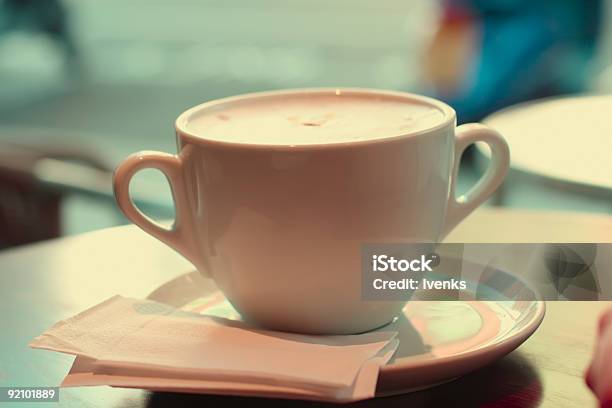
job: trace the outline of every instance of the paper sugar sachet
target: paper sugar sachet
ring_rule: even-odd
[[[59,322],[32,342],[30,346],[76,355],[75,363],[62,386],[105,385],[161,390],[222,394],[263,396],[338,401],[350,401],[374,397],[379,368],[391,358],[398,345],[397,332],[385,331],[346,336],[311,336],[270,331],[254,328],[240,322],[181,311],[160,303],[116,296],[72,318]]]

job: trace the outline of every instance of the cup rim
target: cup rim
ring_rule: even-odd
[[[339,88],[326,87],[322,88],[297,88],[248,93],[209,101],[199,104],[181,113],[175,121],[175,129],[179,137],[184,138],[195,144],[205,144],[223,148],[236,148],[274,150],[287,150],[291,151],[335,148],[387,143],[410,138],[437,131],[456,123],[456,114],[453,108],[443,102],[433,98],[412,93],[370,88],[337,87]],[[414,101],[431,106],[442,112],[444,116],[440,123],[430,127],[410,132],[397,134],[384,137],[353,141],[345,141],[305,144],[252,143],[222,140],[209,138],[188,130],[187,124],[191,116],[197,113],[220,105],[252,99],[271,98],[286,95],[298,95],[305,94],[339,95],[343,94],[359,96],[372,96],[391,97],[408,101]]]

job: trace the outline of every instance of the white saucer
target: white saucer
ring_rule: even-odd
[[[399,332],[400,346],[393,360],[381,369],[377,386],[377,396],[405,393],[434,386],[454,379],[486,365],[514,350],[537,329],[545,314],[545,305],[538,294],[524,282],[505,272],[496,271],[497,279],[490,279],[486,284],[498,294],[506,292],[501,288],[495,288],[496,282],[503,283],[504,288],[513,287],[512,292],[521,300],[516,300],[509,295],[505,300],[487,301],[421,301],[409,302],[404,310],[404,315],[385,329],[391,328]],[[235,319],[240,317],[212,281],[194,271],[180,276],[156,289],[148,298],[186,310]]]

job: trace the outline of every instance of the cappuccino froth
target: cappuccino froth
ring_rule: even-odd
[[[203,138],[237,143],[275,145],[301,145],[351,142],[392,137],[429,129],[443,122],[445,118],[444,113],[433,105],[428,105],[422,102],[392,97],[371,96],[355,94],[315,94],[276,95],[264,98],[247,99],[220,105],[208,110],[201,111],[189,118],[186,125],[191,132]]]

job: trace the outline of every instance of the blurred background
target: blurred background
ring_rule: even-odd
[[[138,150],[176,151],[173,126],[175,117],[187,108],[207,100],[253,91],[312,86],[385,88],[426,94],[445,100],[457,110],[459,123],[481,120],[492,113],[517,103],[560,95],[612,93],[612,0],[468,0],[458,1],[410,0],[257,0],[122,0],[45,0],[0,0],[0,248],[126,223],[115,206],[110,183],[112,169],[127,155]],[[552,180],[520,170],[510,175],[508,185],[491,204],[504,206],[612,213],[612,169],[609,186]],[[139,173],[132,184],[139,206],[156,218],[172,218],[173,212],[169,189],[162,175],[152,170]],[[487,153],[473,148],[466,156],[461,170],[460,189],[468,188],[480,176]],[[612,133],[595,144],[597,151],[612,151]],[[595,171],[604,172],[611,168],[607,160],[594,164]],[[555,148],[531,155],[555,155]],[[577,141],[565,140],[570,148]]]

